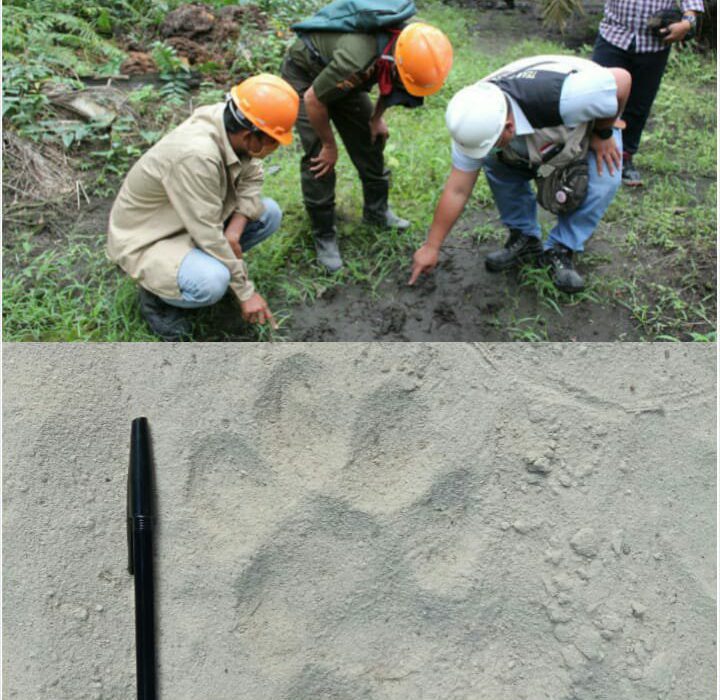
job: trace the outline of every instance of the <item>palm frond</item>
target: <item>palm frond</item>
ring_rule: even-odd
[[[575,14],[584,14],[584,8],[581,0],[541,0],[543,21],[546,26],[551,26],[559,29],[561,32],[565,30],[568,20]]]

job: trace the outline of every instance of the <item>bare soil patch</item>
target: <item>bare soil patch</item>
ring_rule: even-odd
[[[236,57],[238,48],[235,44],[243,28],[250,27],[263,32],[269,27],[267,15],[256,5],[226,6],[218,8],[200,3],[189,3],[169,12],[155,34],[141,41],[127,40],[124,47],[131,53],[121,68],[121,73],[128,75],[138,75],[156,72],[157,67],[149,52],[151,42],[159,38],[175,49],[178,55],[191,67],[201,64],[214,63],[219,67],[226,66],[228,70],[214,70],[209,77],[222,85],[231,79],[229,69]]]

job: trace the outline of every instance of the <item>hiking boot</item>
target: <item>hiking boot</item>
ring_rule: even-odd
[[[410,228],[410,222],[398,216],[388,207],[385,211],[383,216],[379,218],[370,218],[367,216],[363,216],[363,223],[369,225],[378,226],[389,229],[394,228],[400,230],[404,230]]]
[[[554,285],[560,290],[567,293],[575,293],[584,290],[584,279],[575,269],[573,263],[573,251],[557,243],[553,248],[545,251],[543,255],[543,263],[551,268],[552,278]]]
[[[153,332],[162,339],[169,342],[189,339],[192,329],[192,323],[188,311],[168,304],[156,295],[139,286],[139,298],[141,314]]]
[[[337,242],[337,231],[335,223],[335,213],[334,206],[319,209],[311,208],[307,210],[311,220],[317,260],[328,272],[333,273],[338,271],[343,265]]]
[[[325,237],[315,237],[315,245],[317,260],[329,273],[334,273],[342,269],[343,263],[338,246],[336,236],[327,236]]]
[[[539,239],[531,236],[527,236],[515,229],[510,229],[510,233],[504,247],[500,250],[489,253],[485,258],[485,264],[488,271],[495,272],[512,268],[527,262],[534,262],[542,252],[542,246]]]
[[[641,176],[638,170],[633,163],[632,154],[625,152],[623,153],[622,174],[622,183],[630,187],[638,187],[643,185]]]

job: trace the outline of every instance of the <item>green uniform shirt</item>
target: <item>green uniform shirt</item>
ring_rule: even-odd
[[[329,63],[324,67],[312,57],[300,37],[289,49],[289,56],[294,64],[313,78],[312,86],[319,101],[325,104],[330,104],[361,88],[373,77],[374,65],[379,56],[377,35],[353,33],[316,32],[306,35],[323,58]]]

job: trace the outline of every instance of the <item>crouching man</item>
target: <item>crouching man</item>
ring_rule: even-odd
[[[620,186],[622,142],[616,118],[622,113],[630,91],[631,79],[627,70],[603,68],[590,61],[570,56],[540,56],[516,61],[454,95],[447,108],[446,122],[452,137],[452,170],[437,206],[427,240],[414,256],[410,285],[437,265],[440,246],[461,214],[471,194],[481,168],[485,173],[503,224],[510,230],[505,247],[486,256],[486,268],[493,273],[537,261],[550,267],[555,286],[568,293],[582,291],[585,282],[574,266],[573,255],[582,251]],[[537,215],[537,201],[557,216],[557,221],[543,245]],[[537,186],[537,199],[529,184],[534,178]]]
[[[165,340],[179,340],[189,337],[192,323],[187,310],[214,304],[223,297],[229,285],[238,300],[246,323],[275,323],[267,304],[249,279],[243,253],[273,234],[280,226],[281,210],[273,200],[260,198],[263,174],[260,160],[274,151],[279,144],[290,145],[300,99],[292,87],[279,77],[263,74],[249,78],[232,89],[225,103],[202,107],[150,149],[129,171],[110,213],[107,247],[108,256],[139,284],[140,310],[153,332]]]

